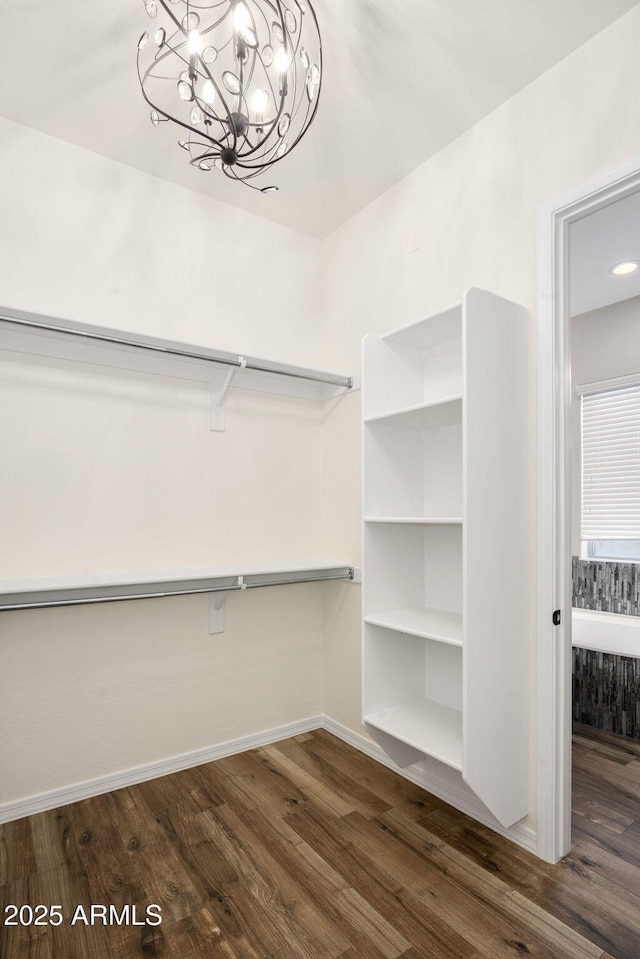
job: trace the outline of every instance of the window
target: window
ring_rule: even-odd
[[[581,527],[582,557],[629,561],[640,561],[640,374],[581,388],[582,452],[582,504]]]
[[[640,561],[640,541],[633,541],[592,540],[583,542],[582,559],[596,559],[620,562],[631,561],[631,562]]]

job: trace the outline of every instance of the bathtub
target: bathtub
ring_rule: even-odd
[[[640,616],[634,616],[572,608],[572,646],[628,657],[640,657]]]

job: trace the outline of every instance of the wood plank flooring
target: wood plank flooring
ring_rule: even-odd
[[[548,866],[325,732],[318,731],[0,827],[0,887],[3,915],[5,904],[60,905],[65,920],[59,925],[0,927],[0,956],[4,959],[408,959],[635,959],[640,956],[640,745],[576,727],[574,754],[574,849],[558,866]],[[154,926],[123,924],[69,922],[80,904],[88,917],[91,904],[113,906],[118,919],[135,905],[135,920],[144,924],[147,906],[160,905],[163,923]]]

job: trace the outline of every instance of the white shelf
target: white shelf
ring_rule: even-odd
[[[0,348],[15,352],[36,355],[210,383],[216,388],[223,388],[230,370],[234,371],[233,388],[318,400],[322,400],[343,394],[353,389],[353,378],[330,372],[160,338],[0,307]]]
[[[457,770],[462,771],[462,715],[461,711],[427,698],[418,698],[363,717],[366,723],[389,735],[396,737],[409,745]]]
[[[391,516],[377,517],[366,516],[364,519],[365,523],[394,524],[441,526],[450,526],[461,525],[463,521],[461,517],[395,517]]]
[[[399,632],[455,646],[462,647],[463,643],[462,618],[461,614],[433,608],[423,607],[397,610],[389,612],[372,614],[365,617],[365,622],[370,625],[378,626]]]
[[[71,575],[56,577],[8,579],[0,581],[0,610],[10,610],[72,605],[201,593],[230,591],[238,589],[335,579],[354,580],[354,568],[348,564],[309,561],[295,563],[241,564],[225,567],[204,567],[151,571],[121,572]]]
[[[462,394],[454,394],[442,398],[366,417],[364,422],[402,428],[406,428],[419,430],[440,428],[460,424],[462,417]]]
[[[383,342],[393,345],[408,346],[420,351],[431,350],[449,342],[460,338],[462,319],[462,302],[458,302],[444,310],[407,325],[395,329],[387,333],[381,338]]]

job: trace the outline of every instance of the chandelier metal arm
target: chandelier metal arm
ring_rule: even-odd
[[[317,111],[317,99],[311,116],[300,133],[291,145],[288,152],[290,152],[293,148],[303,137],[306,133]],[[260,164],[258,168],[260,167],[271,166],[283,157],[276,157],[264,163]],[[242,166],[248,169],[255,169],[257,168],[250,164],[243,163]]]
[[[190,125],[170,114],[165,112],[160,106],[149,99],[143,86],[141,80],[142,95],[149,106],[168,121],[176,123],[184,129],[193,134],[193,129]],[[212,137],[208,136],[205,134],[200,134],[207,137],[210,142],[221,149],[224,147],[224,144]],[[140,79],[140,73],[138,69],[138,75]]]
[[[151,107],[168,120],[172,120],[193,133],[193,127],[165,112],[160,106],[149,99],[146,93],[144,84],[138,65],[138,76],[144,98]],[[152,63],[145,72],[144,81],[151,75],[156,65],[173,53],[186,66],[190,66],[189,61],[185,59],[177,48],[172,47],[165,42],[169,52],[156,57]],[[207,76],[211,81],[217,93],[224,104],[229,118],[231,114],[224,98],[215,80],[211,75],[206,65],[202,63],[201,65]],[[213,144],[221,149],[227,144],[206,133],[202,133]],[[208,111],[200,99],[194,96],[202,112],[208,115]],[[219,119],[213,116],[214,121]]]
[[[280,96],[280,104],[275,119],[272,123],[270,131],[263,139],[244,155],[244,157],[249,157],[254,154],[260,149],[265,149],[267,140],[277,132],[279,122],[284,112],[285,98]],[[274,13],[280,16],[280,27],[286,37],[284,17],[280,0],[276,0],[277,6],[269,3]],[[274,158],[260,164],[263,167],[272,165],[279,158]],[[253,169],[253,167],[245,162],[237,164],[246,169]],[[276,98],[271,81],[269,80],[271,92],[275,102]],[[268,150],[277,149],[278,143]]]
[[[255,186],[248,181],[261,172],[260,171],[248,177],[239,177],[235,172],[234,167],[223,166],[223,173],[228,178],[243,184],[244,186],[257,192],[262,192],[262,188]]]

